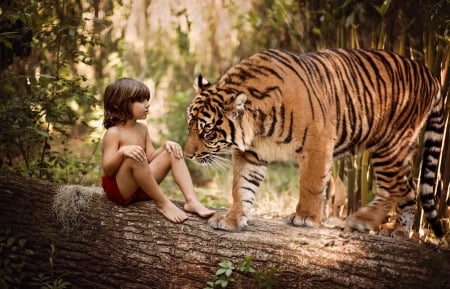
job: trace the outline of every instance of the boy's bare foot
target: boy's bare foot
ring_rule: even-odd
[[[199,215],[200,217],[207,218],[215,214],[215,210],[211,210],[203,206],[200,202],[196,200],[196,201],[185,202],[184,209],[188,212],[195,213]]]
[[[185,212],[184,212],[176,206],[176,205],[169,201],[170,202],[168,202],[162,206],[160,206],[156,205],[156,209],[162,214],[169,220],[174,223],[181,223],[185,221],[188,217]]]

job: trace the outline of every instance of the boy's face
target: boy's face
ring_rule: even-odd
[[[146,119],[149,109],[150,105],[148,100],[142,100],[144,101],[139,101],[131,103],[130,107],[130,111],[135,119],[137,120],[142,119]]]

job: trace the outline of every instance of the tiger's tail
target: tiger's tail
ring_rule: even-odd
[[[440,238],[444,235],[444,231],[443,226],[438,216],[434,193],[434,189],[437,179],[438,172],[445,126],[444,99],[439,92],[438,93],[427,121],[425,129],[424,142],[424,146],[422,162],[420,182],[420,197],[425,216],[428,222],[432,228],[436,236]]]

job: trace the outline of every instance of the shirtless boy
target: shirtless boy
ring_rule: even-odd
[[[181,223],[189,217],[185,212],[177,207],[162,191],[159,185],[171,169],[175,181],[182,192],[185,199],[184,211],[195,213],[202,217],[209,217],[216,212],[203,206],[196,197],[192,180],[188,169],[183,157],[182,149],[179,144],[168,140],[159,148],[155,150],[152,144],[147,126],[143,123],[138,121],[146,119],[149,109],[150,92],[147,86],[141,82],[130,78],[120,78],[107,86],[104,95],[104,118],[103,125],[107,129],[103,137],[102,152],[102,163],[104,174],[102,178],[102,185],[108,197],[118,203],[125,205],[138,200],[152,199],[155,203],[157,210],[169,220],[175,223]]]

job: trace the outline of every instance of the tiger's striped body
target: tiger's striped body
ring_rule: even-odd
[[[330,176],[330,170],[333,160],[364,150],[370,151],[377,182],[377,192],[374,201],[347,218],[347,228],[363,231],[374,228],[381,223],[393,204],[397,204],[399,216],[394,234],[400,237],[408,235],[411,229],[416,210],[415,188],[411,172],[411,160],[419,130],[430,116],[427,127],[422,175],[423,182],[420,189],[423,206],[428,220],[438,235],[442,235],[440,222],[437,218],[433,192],[436,165],[439,158],[444,124],[443,107],[439,82],[424,66],[395,54],[381,51],[336,49],[300,55],[273,49],[253,55],[230,68],[215,84],[211,84],[199,77],[197,93],[188,110],[189,134],[185,149],[185,155],[202,163],[210,163],[219,152],[233,149],[233,204],[227,214],[214,216],[208,221],[212,227],[227,230],[236,230],[245,227],[259,186],[264,178],[267,165],[274,160],[296,159],[300,167],[300,198],[295,212],[290,219],[293,225],[314,226],[320,221],[322,195]]]

